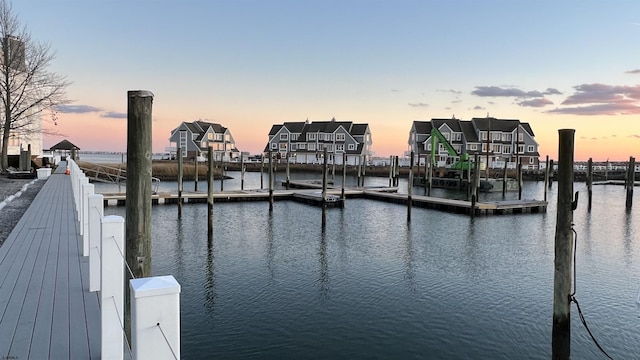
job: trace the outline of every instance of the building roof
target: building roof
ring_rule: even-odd
[[[54,145],[50,147],[50,150],[79,150],[81,149],[69,141],[65,139]]]

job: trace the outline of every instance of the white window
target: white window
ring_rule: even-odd
[[[288,147],[287,148],[287,143],[280,143],[279,145],[280,151],[284,151],[282,150],[286,151]]]
[[[510,145],[503,145],[503,154],[511,154],[512,150],[512,146]]]
[[[323,143],[319,143],[317,147],[318,149],[318,151],[323,151],[324,149],[324,145]]]
[[[518,141],[521,142],[523,141],[523,133],[519,133],[518,136]]]
[[[288,139],[288,134],[286,133],[281,133],[280,136],[280,140],[283,141],[287,141]]]
[[[205,148],[207,147],[207,143],[206,141],[202,141],[201,144],[201,148]]]
[[[491,149],[492,152],[497,153],[502,153],[502,145],[500,144],[492,144]]]
[[[298,149],[306,149],[306,143],[299,143],[298,145]]]
[[[311,151],[315,151],[316,149],[316,144],[314,143],[309,143],[308,146],[308,150]]]
[[[336,152],[344,152],[344,144],[336,144]]]
[[[497,133],[495,132],[491,134],[491,137],[493,141],[499,141],[501,138],[501,133]]]
[[[271,149],[277,149],[278,145],[278,144],[274,142],[275,143],[271,143]]]
[[[207,139],[209,140],[213,140],[213,133],[208,133],[207,135]]]
[[[528,145],[527,147],[527,151],[530,152],[534,152],[534,146],[532,145]]]
[[[455,140],[457,141],[461,141],[461,133],[456,133],[455,136]]]
[[[486,131],[482,131],[480,132],[481,136],[482,141],[483,140],[487,140],[487,133]]]
[[[467,144],[467,149],[473,151],[477,151],[477,144]]]
[[[529,159],[529,163],[532,164],[536,163],[535,162],[535,158],[534,157],[530,157]]]
[[[426,148],[427,151],[430,151],[432,147],[431,144],[431,142],[428,142]]]
[[[518,145],[518,153],[524,153],[524,145]]]
[[[488,144],[484,143],[482,145],[482,150],[480,151],[485,152],[487,151],[487,145]]]
[[[215,137],[216,141],[222,141],[223,139],[223,134],[215,134]]]
[[[328,152],[333,152],[333,144],[327,144],[326,147]]]
[[[292,143],[291,146],[291,150],[293,151],[297,150],[297,145],[296,143]]]
[[[352,151],[355,150],[355,144],[348,144],[348,150]]]
[[[307,136],[307,140],[315,140],[316,138],[316,133],[308,133]]]
[[[340,133],[336,134],[336,141],[345,141],[345,134],[343,133]]]

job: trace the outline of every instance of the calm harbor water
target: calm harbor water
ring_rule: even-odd
[[[276,202],[270,214],[267,202],[214,204],[214,243],[207,244],[206,204],[185,204],[181,221],[177,217],[176,205],[153,206],[153,272],[158,275],[173,274],[181,284],[182,358],[267,359],[295,358],[316,359],[548,359],[551,355],[551,334],[556,193],[554,184],[547,213],[477,217],[414,208],[410,225],[406,221],[406,206],[361,199],[348,199],[344,209],[328,209],[326,232],[321,231],[321,209],[288,201]],[[577,238],[577,296],[590,328],[607,352],[618,360],[640,357],[640,312],[635,303],[640,283],[639,197],[635,195],[633,212],[624,211],[624,188],[617,186],[595,186],[592,214],[588,214],[584,184],[576,183],[575,190],[583,192],[574,219]],[[576,359],[604,359],[581,324],[574,304],[572,308],[572,357]],[[524,198],[543,199],[542,182],[525,184]],[[245,188],[260,188],[260,174],[247,174]],[[225,182],[225,190],[239,189],[239,174],[229,173],[236,178]],[[125,207],[107,207],[104,213],[124,216]],[[388,185],[388,178],[367,179],[367,185]],[[164,190],[177,189],[176,183],[162,183]],[[406,180],[400,184],[399,192],[406,192]],[[200,191],[206,190],[206,182],[199,182]],[[188,180],[185,191],[194,185]],[[423,194],[417,187],[413,194]],[[320,178],[310,173],[307,178]]]

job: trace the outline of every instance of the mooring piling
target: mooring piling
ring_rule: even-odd
[[[546,162],[544,178],[544,200],[546,203],[547,199],[547,191],[549,180],[549,157],[547,154],[546,158]]]
[[[260,180],[260,186],[261,190],[264,189],[264,153],[263,153],[261,157],[261,163]]]
[[[393,178],[394,160],[393,162],[394,158],[393,156],[390,156],[389,169],[389,187],[392,187],[393,185]]]
[[[128,91],[127,130],[127,168],[128,172],[126,192],[125,251],[126,262],[130,266],[133,277],[138,278],[151,276],[151,251],[152,167],[152,112],[153,94],[149,91],[139,90],[137,91]],[[126,333],[129,340],[131,332],[130,313],[127,311],[125,317]],[[126,290],[126,309],[130,308],[130,292]],[[127,281],[131,279],[131,275],[125,272],[125,277]]]
[[[586,181],[588,196],[588,212],[591,212],[592,204],[592,199],[593,169],[593,163],[592,158],[588,158],[587,171],[587,177]]]
[[[286,157],[286,189],[289,190],[290,188],[290,167],[289,158],[288,156],[284,156]]]
[[[242,154],[240,160],[241,178],[241,190],[244,190],[245,174],[244,156]]]
[[[180,220],[182,213],[182,205],[183,201],[182,197],[183,187],[183,157],[182,153],[183,151],[181,147],[178,147],[177,151],[178,161],[178,217]]]
[[[268,163],[269,169],[269,211],[273,210],[274,201],[274,197],[273,193],[274,189],[274,170],[273,163],[272,152],[270,149],[268,153],[269,159]]]
[[[554,161],[552,158],[549,162],[549,169],[548,184],[548,188],[551,189],[552,187],[555,170],[554,172]]]
[[[557,218],[555,240],[555,256],[553,317],[552,334],[552,359],[570,359],[571,334],[570,327],[570,303],[573,267],[572,257],[573,253],[573,211],[576,205],[573,201],[573,182],[574,143],[575,129],[559,129],[559,136]]]
[[[325,145],[323,152],[323,160],[322,183],[322,231],[326,230],[326,220],[327,198],[327,181],[328,175],[327,177],[328,169],[328,151]]]
[[[347,156],[346,152],[343,153],[342,168],[342,179],[341,194],[341,198],[344,203],[345,199],[345,189],[347,166],[346,164],[347,160]]]
[[[198,191],[198,180],[199,175],[198,172],[199,168],[198,157],[197,155],[195,156],[194,157],[194,191]]]
[[[210,244],[213,239],[213,209],[214,199],[213,195],[214,181],[214,171],[213,148],[209,146],[208,151],[208,165],[207,182],[208,188],[207,195],[207,218],[208,240]]]
[[[522,158],[519,158],[518,164],[517,167],[517,171],[518,191],[518,200],[522,200],[523,177],[522,164]],[[506,187],[506,181],[503,186]]]
[[[409,172],[408,185],[407,193],[408,191],[407,202],[407,222],[411,221],[412,200],[413,182],[413,177],[414,157],[414,153],[412,150],[411,154]]]
[[[633,194],[635,183],[635,157],[630,157],[628,166],[626,186],[626,209],[628,210],[632,208]]]

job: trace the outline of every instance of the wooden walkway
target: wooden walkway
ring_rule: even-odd
[[[69,176],[64,174],[65,167],[63,162],[54,174],[50,176],[10,235],[0,249],[0,359],[95,359],[100,357],[100,309],[98,293],[88,291],[89,274],[88,257],[82,257],[82,246]]]

